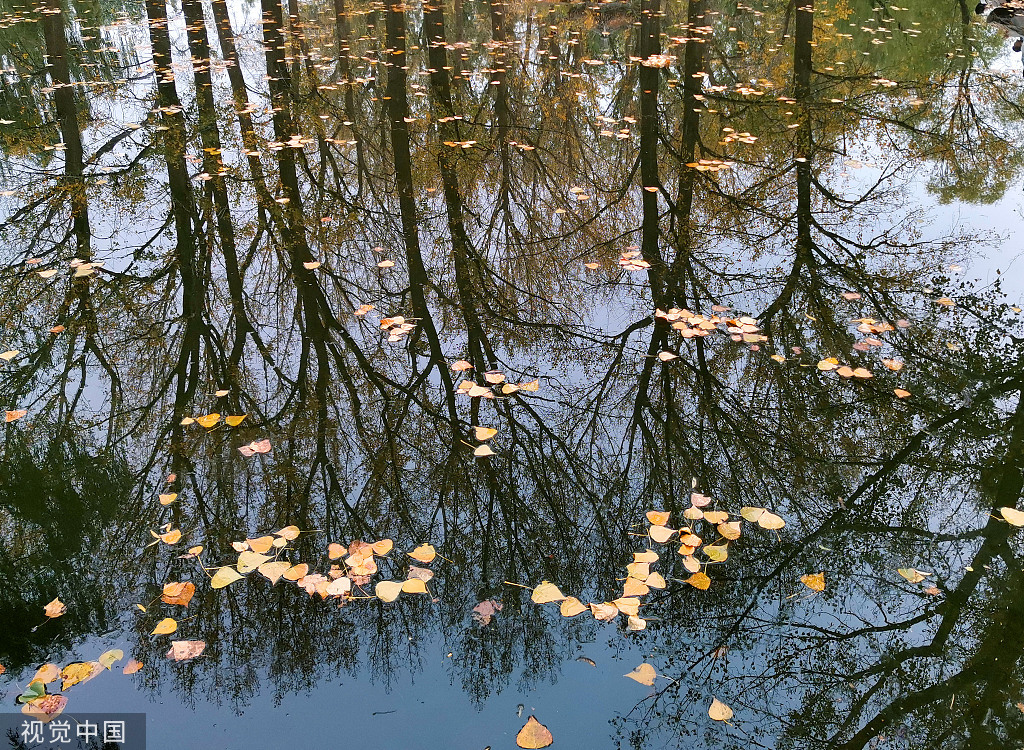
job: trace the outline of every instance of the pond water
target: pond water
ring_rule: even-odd
[[[8,711],[50,720],[107,712],[146,713],[148,747],[512,748],[531,715],[551,732],[554,748],[1024,748],[1024,519],[1024,403],[1021,247],[1024,79],[1007,22],[961,0],[746,2],[640,0],[587,3],[447,0],[395,5],[365,0],[2,3],[0,34],[0,391],[6,412],[0,465],[0,694]]]

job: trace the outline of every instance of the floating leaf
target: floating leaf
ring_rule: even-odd
[[[550,731],[533,716],[531,715],[526,723],[516,736],[516,745],[521,748],[536,749],[547,747],[553,743],[553,737]]]
[[[45,684],[53,681],[59,677],[60,673],[60,668],[57,664],[48,663],[41,666],[37,671],[31,681],[39,681]]]
[[[67,606],[57,598],[56,598],[44,606],[44,613],[47,618],[56,618],[61,616],[67,612]]]
[[[624,596],[633,597],[646,595],[650,590],[647,584],[643,581],[633,577],[627,577],[624,586],[623,592]]]
[[[264,440],[250,442],[249,444],[239,447],[238,450],[243,456],[250,457],[256,454],[262,454],[270,452],[272,447],[269,439],[262,439]]]
[[[267,552],[273,547],[274,547],[277,540],[274,536],[266,535],[253,539],[247,539],[246,541],[248,548],[254,552],[262,554]]]
[[[800,577],[800,581],[806,586],[812,590],[818,592],[824,591],[825,587],[825,580],[823,572],[812,574],[806,574]]]
[[[728,557],[728,547],[727,543],[722,545],[711,545],[705,546],[703,550],[707,557],[714,562],[724,562]]]
[[[422,563],[428,564],[434,560],[436,556],[436,550],[431,544],[423,544],[414,549],[412,552],[408,553],[408,556]]]
[[[291,564],[287,561],[278,560],[261,564],[257,569],[259,573],[266,577],[273,585],[291,568]]]
[[[573,617],[580,614],[589,608],[580,601],[580,600],[574,597],[568,597],[563,599],[560,605],[560,615],[567,617]]]
[[[276,532],[274,532],[276,536],[290,541],[296,539],[299,535],[301,533],[299,528],[293,524],[289,526],[285,527]]]
[[[495,455],[495,452],[491,449],[489,445],[484,444],[477,447],[474,451],[474,456],[479,457],[485,457]]]
[[[140,671],[143,667],[143,663],[133,658],[128,660],[123,669],[123,674],[130,675]]]
[[[732,709],[727,705],[717,700],[717,698],[714,698],[708,710],[709,717],[714,720],[725,722],[732,718],[734,714]]]
[[[427,589],[424,581],[418,578],[410,578],[401,583],[401,590],[405,593],[427,593]]]
[[[206,415],[195,417],[195,421],[201,426],[208,429],[216,425],[222,416],[218,413],[212,413]]]
[[[173,545],[179,542],[183,536],[179,529],[171,529],[156,537],[168,545]]]
[[[19,350],[8,350],[0,354],[0,360],[9,361],[13,360],[20,352]]]
[[[475,426],[474,431],[476,440],[481,442],[489,440],[497,434],[497,429],[487,427]]]
[[[99,657],[98,661],[102,666],[109,671],[114,663],[123,659],[124,655],[123,651],[120,649],[113,649],[105,652]]]
[[[656,675],[655,667],[646,662],[641,664],[625,676],[643,685],[649,686],[653,686]]]
[[[174,605],[187,606],[193,597],[196,589],[194,584],[190,582],[169,582],[164,585],[162,592],[161,599],[166,603]]]
[[[262,564],[271,560],[270,556],[247,550],[239,554],[237,566],[237,571],[242,574],[246,574],[256,569]]]
[[[98,662],[94,661],[92,662],[78,662],[67,665],[61,670],[62,686],[62,691],[76,684],[87,682],[103,671],[103,666]]]
[[[650,511],[646,513],[646,517],[651,524],[655,526],[665,526],[670,518],[670,512],[662,511]]]
[[[595,619],[599,621],[609,622],[617,618],[619,614],[619,610],[613,603],[591,603],[589,607]]]
[[[211,580],[211,587],[214,589],[224,588],[231,583],[243,578],[234,567],[230,566],[219,567]]]
[[[922,572],[913,568],[901,568],[896,571],[909,582],[912,583],[918,583],[926,578],[926,577],[931,575],[931,573]]]
[[[711,580],[703,571],[698,571],[691,574],[684,582],[689,584],[694,587],[701,590],[707,590],[710,586]]]
[[[614,606],[623,614],[637,616],[640,604],[640,600],[636,597],[626,597],[624,596],[613,601],[610,603]]]
[[[307,575],[309,570],[308,564],[304,563],[300,563],[290,567],[283,575],[283,579],[291,581],[298,581]]]
[[[563,600],[566,598],[555,584],[545,580],[533,590],[531,597],[533,602],[540,604]]]
[[[18,703],[27,703],[31,701],[40,699],[46,695],[46,691],[45,684],[40,680],[32,680],[21,694],[16,699]]]
[[[168,505],[172,503],[177,499],[178,495],[177,493],[168,493],[164,494],[161,494],[157,497],[161,505]]]
[[[44,697],[29,701],[22,709],[22,713],[43,722],[48,722],[57,716],[65,709],[68,699],[62,695],[47,695]]]
[[[434,573],[428,569],[410,565],[407,577],[410,579],[417,578],[425,582],[429,582],[433,577]]]
[[[675,535],[677,531],[664,526],[656,525],[652,525],[649,530],[649,535],[652,540],[658,543],[665,543]]]
[[[627,630],[634,631],[645,630],[647,623],[647,621],[637,616],[629,615],[627,622]]]
[[[657,572],[653,572],[644,582],[649,588],[664,589],[666,586],[666,582],[663,576]]]
[[[202,654],[205,649],[206,645],[205,641],[197,640],[189,640],[185,641],[172,641],[170,650],[166,654],[167,657],[176,661],[183,661],[190,660],[197,657]]]
[[[5,411],[5,422],[8,423],[18,420],[27,415],[27,410],[11,410],[9,411]]]
[[[164,635],[174,633],[178,627],[177,621],[169,617],[159,621],[151,634],[154,635]]]
[[[229,426],[234,427],[239,425],[243,422],[247,415],[234,415],[230,416],[225,416],[225,423]]]
[[[1003,518],[1008,523],[1014,526],[1024,526],[1024,512],[1011,507],[1002,507],[999,510]]]
[[[371,549],[373,554],[379,556],[387,555],[393,548],[393,541],[390,539],[382,539],[371,544]]]
[[[393,602],[403,590],[403,583],[395,581],[379,581],[375,587],[375,595],[384,602]]]

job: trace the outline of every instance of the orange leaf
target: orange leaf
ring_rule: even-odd
[[[164,585],[161,598],[165,603],[187,607],[194,595],[196,589],[194,584],[190,582],[170,582]]]

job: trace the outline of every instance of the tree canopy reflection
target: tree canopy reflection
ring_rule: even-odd
[[[20,669],[118,621],[132,632],[146,688],[241,707],[269,681],[278,696],[340,671],[367,670],[385,681],[421,663],[420,643],[439,637],[451,648],[453,677],[479,702],[518,679],[527,685],[554,678],[577,644],[610,626],[540,611],[513,582],[553,581],[587,601],[618,597],[623,567],[645,543],[645,510],[685,511],[694,487],[727,510],[767,505],[788,521],[781,534],[753,530],[731,546],[727,562],[709,565],[710,591],[688,588],[682,559],[666,547],[661,560],[668,588],[647,598],[648,629],[621,635],[642,645],[672,682],[615,722],[622,745],[817,747],[1001,747],[1022,733],[1019,538],[992,510],[1018,504],[1023,476],[1019,313],[998,294],[955,281],[949,267],[990,239],[971,226],[941,235],[928,225],[928,191],[945,200],[994,202],[1007,190],[1020,163],[1021,85],[989,69],[1001,41],[959,2],[870,9],[866,3],[574,3],[284,4],[147,3],[121,10],[70,3],[16,10],[0,34],[9,64],[0,94],[2,173],[4,348],[21,352],[0,370],[9,408],[29,411],[5,428],[0,494],[5,589],[0,658]],[[253,578],[216,592],[196,564],[147,534],[171,522],[211,565],[232,559],[231,542],[291,523],[305,530],[291,555],[322,562],[327,542],[394,538],[399,551],[430,540],[444,556],[427,598],[333,604]],[[171,579],[197,582],[188,635],[208,642],[208,659],[168,663],[151,618],[132,612]],[[682,336],[665,312],[680,308],[709,315],[754,317],[764,340]],[[457,393],[465,376],[484,386],[488,370],[537,387],[484,399]],[[59,592],[70,605],[68,618],[32,632],[34,607]],[[203,429],[185,418],[208,413],[247,415],[240,427]],[[736,709],[735,727],[708,724],[706,708],[713,694]],[[495,456],[474,458],[474,426],[496,427]],[[497,597],[504,607],[486,628],[471,624],[472,605]],[[830,357],[874,377],[845,379],[815,366]],[[413,328],[392,342],[378,321],[401,315]],[[810,598],[798,578],[821,570],[828,586]],[[271,453],[245,458],[236,448],[267,437]],[[895,570],[928,570],[928,583],[908,584]],[[406,562],[397,553],[381,567],[400,578]]]

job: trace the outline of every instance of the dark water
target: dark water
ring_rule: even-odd
[[[122,649],[112,671],[63,690],[65,712],[147,712],[150,747],[509,748],[532,713],[564,748],[1024,748],[1024,571],[1020,531],[998,509],[1020,504],[1024,470],[1019,248],[1024,82],[1010,39],[965,2],[680,2],[383,4],[370,2],[67,3],[5,6],[0,28],[0,300],[0,389],[8,415],[0,463],[0,692],[10,712],[42,663],[64,666]],[[639,614],[560,616],[558,603],[534,604],[529,590],[547,580],[588,605],[641,589]],[[240,562],[238,543],[267,536],[255,561],[310,565],[303,587],[254,571],[216,590],[210,576]],[[379,581],[406,581],[411,564],[434,572],[425,592],[375,599]],[[205,642],[201,656],[177,662],[166,657],[172,640]],[[647,511],[670,511],[669,531],[666,544],[650,539]],[[163,585],[195,584],[188,607],[160,601]],[[658,673],[651,688],[622,676],[643,662]],[[734,711],[727,724],[708,716],[713,697]],[[660,556],[648,569],[626,567],[648,547]],[[360,558],[352,541],[393,540]],[[406,555],[430,543],[439,555],[427,564]],[[50,620],[43,607],[57,597],[68,611]],[[150,634],[168,616],[178,623],[174,635]],[[131,677],[121,672],[129,657],[145,665]]]

